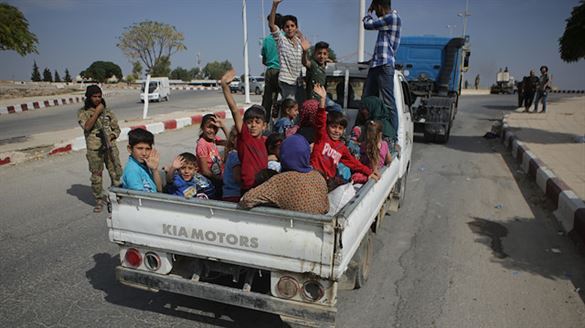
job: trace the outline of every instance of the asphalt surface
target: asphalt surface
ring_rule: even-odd
[[[68,129],[78,126],[77,119],[77,112],[84,104],[79,103],[67,105],[11,114],[0,115],[0,141],[13,138],[24,137],[43,132],[50,132]],[[202,109],[225,104],[221,91],[196,91],[192,90],[186,91],[172,90],[169,102],[150,102],[148,115],[155,115],[178,111]],[[135,120],[142,119],[143,105],[139,100],[139,94],[137,90],[122,90],[119,95],[105,98],[108,107],[112,109],[117,116],[118,120]],[[235,98],[238,103],[244,103],[244,96],[240,94],[235,94]],[[261,102],[261,96],[250,95],[252,102]]]
[[[481,138],[502,113],[514,109],[515,98],[511,96],[473,96],[462,98],[452,137],[447,145],[425,144],[419,140],[415,144],[412,167],[408,178],[406,203],[397,215],[387,216],[381,231],[375,237],[375,258],[366,287],[359,290],[341,291],[338,298],[337,327],[582,327],[585,320],[585,306],[579,289],[585,286],[585,263],[573,244],[560,230],[551,213],[551,206],[525,178],[497,140],[488,140]],[[167,293],[152,293],[118,285],[113,270],[119,263],[117,246],[109,243],[105,223],[106,214],[93,215],[85,153],[79,152],[0,169],[2,212],[0,219],[0,326],[7,327],[258,327],[278,327],[281,323],[277,316]],[[197,128],[192,127],[156,136],[156,143],[166,164],[176,153],[194,149]]]

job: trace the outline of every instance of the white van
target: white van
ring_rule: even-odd
[[[150,79],[150,83],[148,93],[148,97],[149,101],[157,101],[159,102],[163,100],[168,102],[170,94],[170,86],[168,77],[155,77]],[[145,82],[143,82],[141,87],[140,100],[142,102],[144,102],[144,98]]]

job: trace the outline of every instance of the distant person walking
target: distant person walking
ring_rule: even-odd
[[[535,74],[533,70],[530,70],[529,76],[525,77],[522,82],[523,95],[524,99],[524,104],[525,108],[524,112],[529,112],[532,105],[539,82],[539,78]]]
[[[266,67],[265,74],[265,82],[262,105],[266,111],[266,122],[270,122],[272,114],[273,105],[276,103],[279,91],[278,81],[279,77],[280,65],[278,49],[276,42],[272,34],[270,34],[264,38],[261,51],[262,63]],[[282,16],[276,12],[275,17],[275,24],[280,28],[282,28],[281,23]],[[267,18],[270,24],[270,14]]]
[[[116,140],[121,132],[117,119],[112,111],[106,108],[105,100],[102,97],[102,90],[96,85],[89,85],[86,90],[84,107],[78,111],[78,123],[83,129],[86,142],[87,153],[86,154],[89,166],[92,193],[96,200],[96,203],[93,211],[97,213],[101,212],[105,203],[105,198],[102,187],[102,173],[105,164],[111,179],[112,186],[119,186],[121,181],[122,172]]]
[[[551,85],[551,81],[548,72],[548,67],[544,65],[540,67],[541,76],[540,76],[536,92],[536,98],[534,104],[534,113],[538,112],[538,105],[542,100],[542,113],[546,112],[546,103],[548,95],[548,92],[552,89]]]
[[[477,90],[479,89],[480,81],[480,76],[478,73],[475,78],[474,85],[475,89]]]
[[[377,30],[378,34],[373,55],[364,88],[364,97],[371,96],[380,96],[385,104],[390,110],[390,120],[394,130],[398,131],[398,116],[394,93],[394,73],[395,55],[398,49],[400,43],[401,19],[396,10],[391,10],[391,0],[373,0],[366,15],[363,19],[363,25],[366,30]]]

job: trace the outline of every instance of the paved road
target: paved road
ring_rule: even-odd
[[[337,327],[582,327],[585,320],[585,306],[576,288],[585,286],[585,263],[567,237],[558,234],[559,228],[552,218],[549,205],[524,178],[497,141],[480,138],[502,112],[512,109],[510,96],[462,97],[460,109],[449,145],[415,143],[414,160],[408,180],[407,201],[400,213],[386,218],[382,231],[375,238],[375,259],[368,284],[360,290],[340,292],[338,303]],[[275,327],[281,323],[276,316],[166,293],[154,294],[121,286],[116,283],[113,269],[119,262],[116,246],[109,243],[103,215],[93,215],[87,170],[83,153],[75,153],[1,169],[2,214],[0,220],[0,248],[3,252],[0,263],[0,327],[44,326],[91,327]],[[156,137],[164,159],[170,160],[175,153],[193,148],[196,128],[192,127]]]
[[[4,115],[0,115],[0,140],[19,137],[44,132],[49,132],[67,129],[77,126],[77,111],[83,104],[73,104],[32,111]],[[149,102],[149,115],[154,115],[177,111],[191,110],[199,108],[206,108],[226,104],[220,91],[176,91],[172,90],[170,102]],[[138,90],[126,90],[111,97],[106,97],[107,104],[115,113],[119,120],[132,120],[142,117],[143,104],[138,101]],[[250,95],[252,102],[261,102],[261,96]],[[244,96],[240,94],[235,96],[237,103],[243,103]]]

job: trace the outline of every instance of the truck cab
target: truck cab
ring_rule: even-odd
[[[415,126],[415,131],[424,133],[426,140],[444,143],[448,141],[453,120],[457,111],[458,101],[460,95],[462,80],[462,74],[468,70],[470,52],[468,45],[468,39],[459,37],[453,38],[433,36],[406,36],[401,39],[401,43],[397,53],[395,62],[397,69],[402,71],[410,86]]]

